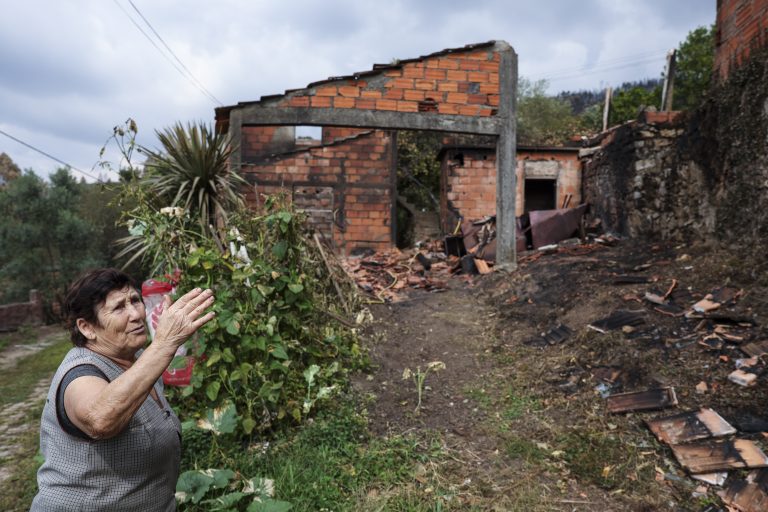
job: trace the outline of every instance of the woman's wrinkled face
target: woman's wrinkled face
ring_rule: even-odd
[[[143,347],[147,340],[147,330],[145,322],[146,314],[145,307],[138,291],[129,286],[119,290],[114,290],[108,294],[104,302],[97,310],[98,325],[91,325],[93,339],[89,339],[89,345],[98,349],[127,358],[132,358],[136,351]]]

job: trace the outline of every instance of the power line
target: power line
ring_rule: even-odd
[[[37,148],[7,133],[0,129],[0,134],[1,134],[28,148],[41,154],[65,166],[88,177],[97,181],[103,183],[103,179],[93,176],[93,175],[81,170],[76,167],[57,158],[44,151]]]
[[[614,59],[600,63],[598,66],[591,68],[584,66],[577,68],[569,68],[563,69],[553,72],[547,76],[538,78],[549,81],[554,81],[588,75],[592,75],[613,70],[626,68],[657,61],[666,55],[666,51],[659,53],[647,54],[646,58],[629,59],[631,60],[621,59]]]
[[[116,0],[112,0],[131,22],[154,47],[181,75],[192,83],[200,92],[217,105],[222,105],[221,102],[214,97],[187,75],[182,68],[177,65],[157,44],[136,21],[124,7]]]
[[[152,32],[168,51],[171,55],[186,72],[193,81],[198,84],[208,97],[212,99],[221,106],[224,104],[211,93],[205,87],[184,64],[180,59],[164,40],[150,23],[148,20],[135,5],[132,0],[128,0],[132,7],[146,24]]]

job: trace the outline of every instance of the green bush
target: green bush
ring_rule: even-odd
[[[187,346],[196,361],[190,386],[169,390],[170,398],[182,415],[196,420],[204,428],[219,430],[214,420],[231,416],[235,425],[220,432],[240,437],[276,429],[283,425],[298,424],[312,411],[317,401],[329,397],[346,383],[348,370],[363,362],[355,331],[335,319],[347,313],[338,305],[339,299],[333,280],[318,247],[306,232],[304,216],[292,210],[281,197],[267,198],[262,214],[246,210],[230,213],[227,227],[201,234],[196,228],[196,219],[180,208],[163,208],[159,211],[141,205],[131,213],[130,226],[132,235],[140,238],[148,259],[165,263],[167,272],[178,267],[182,277],[177,289],[180,295],[196,287],[214,289],[216,301],[212,308],[216,315]],[[355,302],[352,282],[341,282],[347,291],[346,301]],[[184,365],[187,361],[179,356],[172,365]]]

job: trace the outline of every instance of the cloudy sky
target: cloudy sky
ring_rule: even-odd
[[[12,139],[7,134],[93,176],[115,177],[94,167],[101,148],[116,126],[133,117],[139,126],[139,143],[155,147],[154,131],[180,121],[212,121],[217,102],[229,105],[300,87],[325,78],[370,69],[374,63],[385,63],[488,40],[506,40],[519,55],[519,74],[531,79],[548,79],[550,94],[564,90],[599,89],[631,80],[660,77],[667,50],[676,47],[694,27],[715,23],[715,0],[409,0],[48,0],[0,1],[3,12],[0,21],[0,152],[8,153],[19,166],[45,176],[61,165]],[[106,156],[117,163],[117,153],[111,145]]]

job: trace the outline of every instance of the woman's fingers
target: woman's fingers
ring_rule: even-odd
[[[164,337],[175,343],[186,339],[215,316],[213,312],[204,314],[205,310],[211,306],[215,299],[210,289],[203,290],[196,288],[179,298],[175,303],[171,303],[170,297],[166,296],[164,300],[164,310],[158,326],[158,331],[163,333]]]
[[[207,323],[215,317],[215,312],[210,312],[192,322],[193,332],[197,331],[201,327]]]
[[[213,296],[213,292],[209,289],[203,290],[196,288],[178,299],[176,303],[178,308],[186,313],[191,312],[197,308],[203,303]]]

